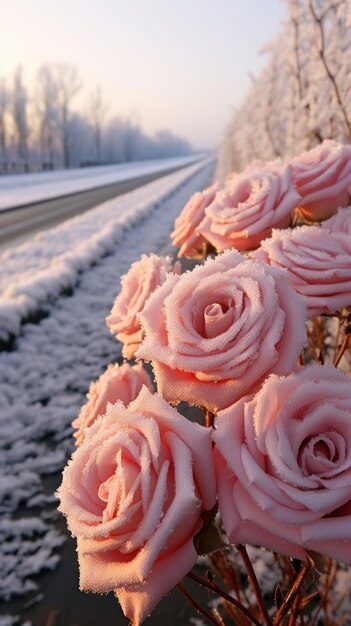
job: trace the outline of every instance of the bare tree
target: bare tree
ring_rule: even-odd
[[[59,125],[61,136],[62,148],[63,164],[66,169],[70,166],[70,126],[71,108],[72,102],[81,88],[81,83],[76,68],[68,64],[54,64],[52,68],[55,84],[57,91],[57,96],[59,120]]]
[[[3,78],[0,83],[0,147],[1,155],[2,169],[7,169],[7,126],[6,119],[8,111],[9,99],[8,91],[6,85],[5,81]]]
[[[11,102],[12,105],[11,110],[14,123],[16,142],[17,156],[24,161],[25,169],[28,169],[28,143],[29,131],[27,117],[27,107],[28,103],[27,92],[22,80],[22,71],[21,67],[18,67],[15,73]]]
[[[42,65],[38,71],[36,85],[35,101],[39,123],[39,139],[42,158],[43,163],[48,162],[50,168],[54,168],[55,151],[55,147],[57,143],[57,137],[59,126],[59,120],[58,97],[57,87],[51,65]]]
[[[189,145],[182,139],[168,132],[161,132],[155,137],[150,137],[144,134],[138,122],[116,116],[105,122],[107,107],[103,100],[100,89],[96,89],[91,96],[89,113],[82,114],[73,107],[74,100],[81,86],[76,69],[70,65],[60,64],[43,64],[38,71],[32,96],[29,98],[23,82],[21,68],[17,69],[11,82],[11,89],[8,89],[4,79],[0,78],[0,172],[36,169],[53,169],[60,166],[71,167],[81,167],[103,162],[113,163],[180,154],[186,154],[189,150]]]
[[[68,131],[69,141],[69,157],[70,167],[77,167],[88,166],[94,164],[94,160],[92,158],[94,148],[93,143],[92,126],[89,120],[84,116],[77,112],[70,114]]]
[[[100,164],[102,160],[102,131],[107,112],[107,105],[103,101],[100,88],[96,88],[94,92],[91,94],[90,105],[90,117],[93,129],[96,162]]]

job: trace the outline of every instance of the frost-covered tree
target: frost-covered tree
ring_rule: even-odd
[[[68,64],[54,64],[52,68],[57,94],[59,122],[59,127],[61,135],[63,166],[67,169],[70,165],[70,124],[72,113],[72,103],[81,87],[81,83],[76,68]]]
[[[351,87],[349,78],[351,74],[351,13],[349,0],[287,0],[287,17],[277,38],[264,50],[268,57],[266,68],[254,81],[243,106],[236,111],[226,131],[219,158],[218,176],[223,179],[230,168],[241,169],[253,159],[258,158],[267,160],[280,156],[289,156],[318,144],[325,139],[332,138],[345,142],[351,142]]]
[[[7,167],[7,152],[8,134],[7,121],[9,101],[9,96],[8,91],[5,80],[3,78],[0,82],[0,155],[1,167],[2,171],[6,171]]]
[[[18,67],[15,73],[14,77],[11,101],[11,114],[12,114],[15,137],[17,157],[23,162],[26,170],[28,166],[28,147],[29,131],[27,115],[28,100],[27,91],[24,85],[22,77],[22,68]]]
[[[102,136],[103,128],[107,112],[107,105],[103,100],[100,87],[98,88],[91,94],[89,110],[90,109],[89,119],[90,118],[93,130],[95,160],[98,164],[102,162]]]
[[[59,108],[57,84],[50,65],[44,65],[40,67],[37,76],[35,94],[35,104],[38,121],[38,131],[41,155],[43,167],[53,169],[58,150],[59,136]]]
[[[158,157],[173,156],[178,156],[184,154],[190,153],[190,146],[188,142],[176,136],[168,130],[161,130],[156,133],[154,138],[155,140],[155,145]]]
[[[93,127],[90,121],[81,114],[76,112],[71,114],[68,124],[67,132],[69,160],[70,166],[74,168],[96,164],[94,156],[94,140]]]
[[[114,163],[187,154],[191,148],[187,142],[168,131],[160,131],[154,138],[145,134],[136,120],[122,118],[117,115],[107,119],[107,106],[102,97],[100,89],[96,89],[88,100],[84,113],[78,110],[75,104],[75,99],[81,85],[76,69],[70,65],[58,64],[44,64],[39,69],[30,95],[24,83],[21,68],[17,69],[13,77],[7,82],[0,76],[0,174],[28,170],[55,169],[61,167],[77,167],[108,163]]]

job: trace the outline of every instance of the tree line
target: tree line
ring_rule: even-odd
[[[68,64],[44,64],[39,68],[31,93],[25,85],[22,68],[18,67],[10,79],[0,78],[0,174],[47,170],[117,163],[153,158],[169,157],[187,154],[191,151],[190,143],[167,130],[160,130],[152,137],[145,134],[137,123],[117,115],[108,116],[108,107],[98,87],[90,96],[86,113],[78,111],[74,108],[76,96],[83,87],[76,68]]]
[[[270,58],[262,74],[253,79],[251,88],[242,106],[236,109],[226,130],[219,157],[218,176],[222,178],[230,171],[239,171],[255,159],[267,160],[293,155],[319,144],[325,139],[333,139],[346,143],[351,143],[351,0],[287,0],[287,17],[277,38],[264,49]]]

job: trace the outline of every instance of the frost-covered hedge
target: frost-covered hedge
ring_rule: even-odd
[[[349,0],[287,0],[287,17],[277,38],[266,48],[269,58],[266,68],[255,80],[241,108],[236,111],[228,126],[221,148],[217,176],[223,179],[229,171],[243,169],[251,160],[291,156],[314,146],[326,139],[334,139],[345,143],[351,141],[351,86],[349,78],[351,70],[351,6]]]

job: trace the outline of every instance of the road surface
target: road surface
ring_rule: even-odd
[[[93,208],[102,203],[134,189],[163,176],[170,174],[186,166],[187,165],[160,172],[146,175],[130,180],[110,185],[68,195],[46,201],[42,201],[28,205],[9,209],[0,213],[0,253],[9,248],[21,244],[41,230],[50,228],[66,220]]]

